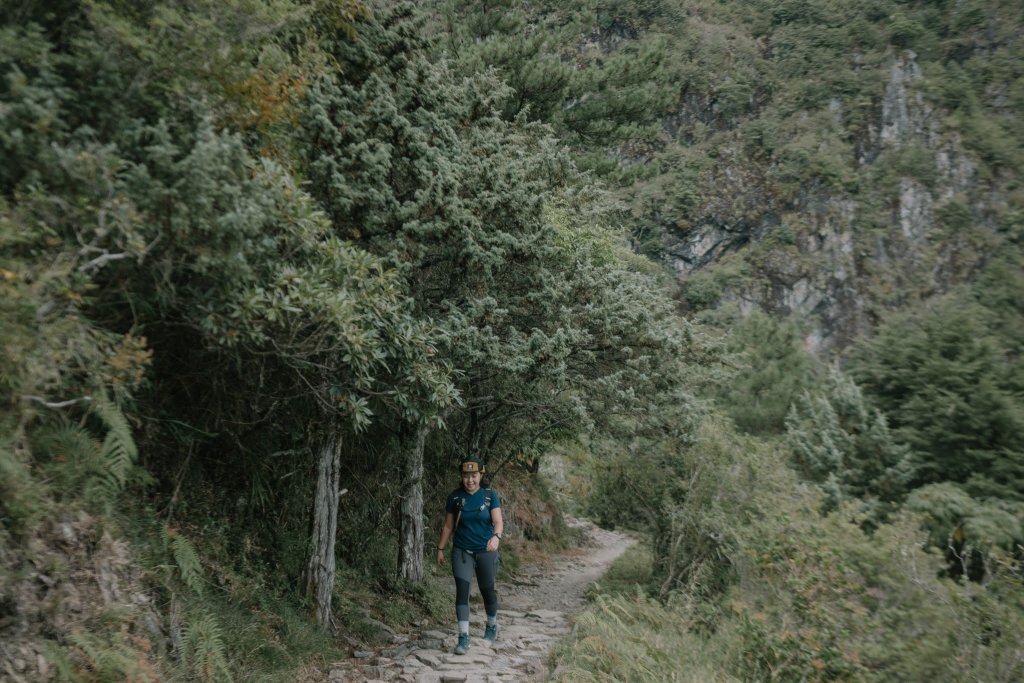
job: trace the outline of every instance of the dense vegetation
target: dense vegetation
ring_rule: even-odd
[[[1024,255],[1021,248],[1024,58],[1016,3],[872,0],[646,1],[371,3],[321,0],[19,1],[0,8],[0,398],[0,660],[42,658],[58,680],[293,680],[312,657],[373,636],[380,619],[398,628],[424,616],[447,621],[450,600],[431,592],[422,553],[460,453],[481,448],[507,496],[510,527],[521,542],[559,542],[558,514],[533,515],[546,501],[535,471],[553,451],[576,452],[574,510],[641,534],[645,548],[617,571],[627,589],[608,589],[560,652],[565,680],[1015,680],[1022,676],[1024,500]],[[818,233],[831,201],[861,206],[851,248],[857,252],[862,312],[875,330],[826,363],[804,351],[807,329],[821,322],[736,306],[744,291],[822,266],[797,248]],[[919,89],[981,181],[941,191],[948,179],[917,132],[894,148],[875,144],[885,71],[911,50],[924,76]],[[739,248],[687,274],[681,294],[663,265],[672,237],[708,219],[742,231]],[[911,183],[939,191],[938,225],[924,247],[886,231],[895,197]]]

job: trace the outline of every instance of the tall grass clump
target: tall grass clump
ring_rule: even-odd
[[[691,621],[684,610],[671,608],[647,595],[638,588],[633,594],[599,595],[593,605],[577,622],[577,637],[562,642],[552,655],[558,663],[554,679],[566,683],[609,681],[669,681],[681,683],[697,683],[740,680],[723,674],[717,668],[714,654],[705,650],[706,644],[700,635],[691,629]]]

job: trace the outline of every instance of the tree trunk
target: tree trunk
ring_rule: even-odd
[[[313,511],[313,521],[306,572],[306,595],[314,601],[316,622],[327,628],[332,628],[331,601],[336,568],[335,549],[339,501],[341,436],[336,433],[326,438],[319,453],[317,483]]]
[[[424,578],[424,536],[423,513],[423,455],[428,428],[424,426],[417,426],[411,447],[406,447],[403,476],[405,487],[402,497],[400,512],[400,538],[398,564],[399,575],[408,581],[419,582]]]

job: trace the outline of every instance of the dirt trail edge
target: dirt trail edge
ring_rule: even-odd
[[[516,681],[545,681],[549,675],[547,659],[551,646],[567,634],[571,627],[570,617],[585,605],[584,593],[634,541],[620,533],[603,530],[584,520],[571,520],[571,524],[583,530],[586,540],[583,546],[544,565],[524,568],[511,582],[497,582],[501,607],[498,617],[499,628],[497,640],[492,644],[484,639],[482,606],[477,599],[472,603],[471,647],[467,655],[452,654],[456,641],[454,625],[445,631],[429,630],[408,636],[395,634],[395,644],[377,652],[356,652],[352,660],[331,665],[327,680],[331,683],[398,681],[413,683],[492,683]]]

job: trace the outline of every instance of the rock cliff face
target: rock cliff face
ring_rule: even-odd
[[[826,357],[868,332],[880,311],[938,294],[966,279],[983,263],[986,253],[975,244],[995,229],[993,204],[1002,201],[1000,191],[979,181],[977,165],[956,130],[944,124],[944,113],[928,101],[923,90],[924,76],[914,51],[890,51],[878,73],[885,85],[871,104],[843,158],[852,182],[830,187],[818,182],[812,171],[789,200],[780,200],[768,188],[773,164],[744,160],[738,148],[716,150],[718,160],[701,185],[704,198],[685,225],[667,227],[663,247],[685,290],[697,277],[711,277],[731,263],[740,276],[722,278],[720,302],[735,302],[743,312],[758,307],[775,314],[799,313],[813,324],[805,342],[806,348]],[[681,120],[707,119],[711,108],[699,95],[688,94],[664,127],[676,134]],[[833,120],[829,134],[838,139],[845,135],[843,104],[833,97],[826,110]],[[958,221],[971,223],[973,238],[957,231]],[[722,160],[732,153],[736,160]]]
[[[66,680],[73,659],[67,655],[57,656],[59,651],[55,643],[70,644],[77,648],[74,665],[88,671],[103,658],[114,661],[123,656],[131,658],[133,667],[156,680],[156,660],[166,656],[166,634],[152,596],[146,592],[140,569],[133,566],[128,543],[114,537],[101,520],[82,512],[65,512],[41,526],[23,548],[19,548],[5,531],[0,532],[0,623],[5,637],[0,641],[0,681],[37,681]],[[106,643],[88,631],[86,626],[117,614],[123,629],[117,642]]]

